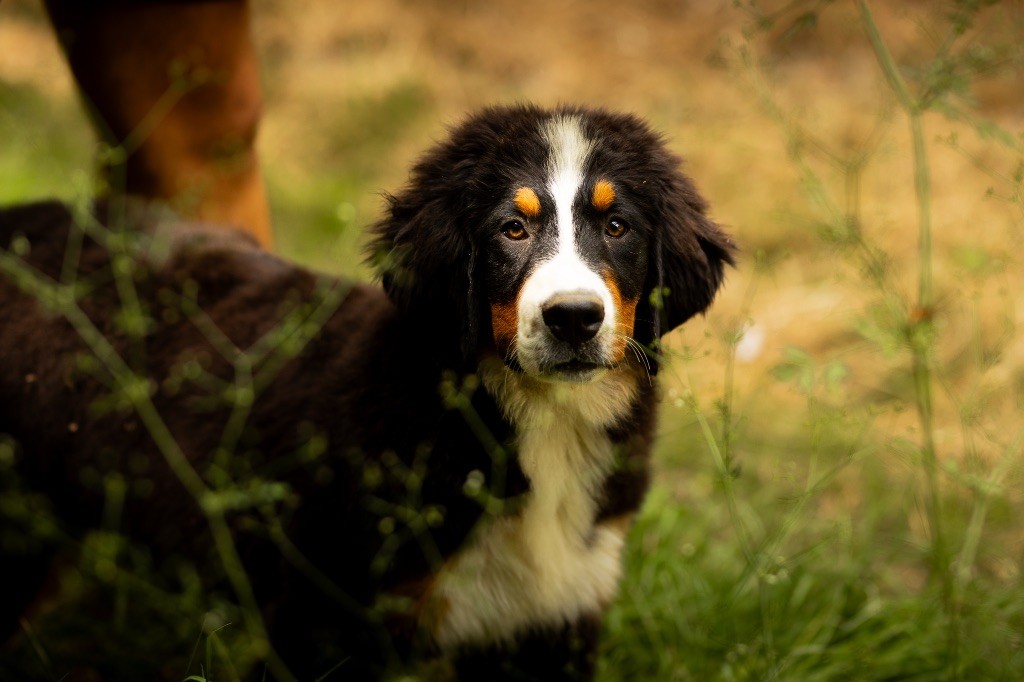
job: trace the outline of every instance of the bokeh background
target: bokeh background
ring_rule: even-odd
[[[871,2],[878,30],[918,105],[925,146],[914,155],[909,117],[883,72],[860,7],[852,2],[481,0],[266,0],[253,5],[266,105],[259,146],[280,253],[318,269],[369,279],[360,257],[364,227],[381,213],[381,192],[401,186],[416,155],[470,110],[502,102],[581,103],[638,113],[664,134],[743,251],[712,311],[670,336],[655,489],[629,541],[627,580],[606,623],[601,680],[1024,679],[1024,494],[1024,256],[1024,6],[1018,2]],[[0,1],[0,203],[87,194],[93,185],[95,140],[40,4],[32,0]],[[934,273],[934,301],[920,305],[920,268],[928,261]],[[922,209],[931,217],[932,248],[920,250]],[[926,403],[915,365],[923,367],[932,400]],[[929,187],[915,187],[915,169],[928,171]]]

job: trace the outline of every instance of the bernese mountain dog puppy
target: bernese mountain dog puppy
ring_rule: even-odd
[[[243,237],[197,227],[132,225],[130,233],[96,219],[78,220],[60,203],[36,204],[0,212],[0,431],[17,441],[17,470],[25,485],[46,495],[69,538],[101,526],[109,500],[102,478],[115,473],[125,484],[118,532],[147,549],[158,568],[187,562],[199,567],[211,592],[235,588],[211,531],[212,516],[226,523],[251,586],[249,598],[259,605],[276,658],[303,680],[334,670],[341,679],[383,679],[412,659],[445,659],[444,669],[463,680],[592,678],[600,618],[618,590],[624,538],[648,485],[648,461],[655,430],[659,338],[709,306],[735,251],[731,239],[706,215],[706,204],[661,139],[636,117],[592,109],[516,106],[487,109],[463,122],[422,158],[373,231],[370,251],[384,286],[353,284],[307,271],[257,249]],[[17,621],[43,578],[49,557],[42,553],[4,557],[5,573],[23,587],[0,600],[0,628]],[[97,339],[83,333],[83,319],[104,336],[123,364],[117,371],[94,359]],[[240,409],[236,391],[241,357],[257,391]],[[189,493],[181,483],[183,462],[167,455],[167,435],[196,480]],[[77,319],[47,297],[74,291]],[[226,445],[225,424],[241,414],[246,427]],[[132,326],[123,319],[130,304],[139,306],[146,324]],[[94,670],[116,670],[112,661],[86,661]],[[158,664],[135,677],[160,676]],[[228,493],[250,490],[255,502]]]

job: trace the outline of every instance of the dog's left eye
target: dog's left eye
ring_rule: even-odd
[[[605,233],[610,237],[615,238],[620,238],[626,234],[629,230],[629,227],[622,221],[616,218],[612,218],[608,223],[605,229]]]
[[[517,220],[512,220],[505,223],[502,227],[502,232],[505,237],[511,240],[523,240],[529,236],[525,228],[521,222]]]

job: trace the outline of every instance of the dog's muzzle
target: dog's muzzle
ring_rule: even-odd
[[[575,261],[565,262],[555,259],[543,264],[525,281],[519,301],[517,315],[516,359],[525,373],[558,381],[587,382],[615,364],[612,341],[617,313],[614,300],[605,283],[593,270]]]

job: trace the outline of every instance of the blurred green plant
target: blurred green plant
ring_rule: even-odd
[[[804,398],[803,435],[793,434],[790,442],[765,442],[790,432],[757,421],[773,412],[748,395],[747,412],[736,408],[735,349],[753,324],[749,316],[756,304],[745,298],[739,318],[719,334],[721,350],[713,353],[715,335],[686,346],[679,359],[686,375],[681,393],[667,402],[665,421],[684,424],[661,449],[672,471],[687,477],[685,492],[673,493],[675,486],[655,490],[632,536],[624,591],[608,618],[601,680],[748,680],[1017,679],[1024,671],[1024,597],[1018,565],[1000,575],[979,565],[981,547],[1015,534],[1014,525],[986,526],[991,507],[1018,508],[1021,500],[1004,485],[1020,469],[1024,430],[1016,423],[1003,433],[982,432],[976,413],[962,414],[963,429],[996,444],[1000,454],[983,466],[968,453],[938,451],[934,390],[941,385],[957,403],[957,379],[967,370],[948,360],[958,349],[944,345],[950,301],[937,297],[933,271],[931,147],[942,143],[961,152],[1001,188],[988,194],[1023,210],[1021,172],[1002,173],[961,147],[956,133],[928,144],[923,119],[936,115],[971,131],[990,146],[990,155],[1019,170],[1024,139],[973,113],[969,92],[975,78],[996,68],[1021,70],[1024,60],[1012,38],[967,33],[977,15],[998,3],[956,2],[945,19],[946,36],[925,38],[933,53],[913,64],[898,65],[867,1],[858,1],[855,16],[834,2],[789,2],[777,10],[762,10],[758,3],[736,2],[753,20],[732,60],[743,81],[781,132],[807,202],[820,217],[818,237],[857,270],[857,285],[873,293],[867,309],[849,322],[859,339],[853,347],[836,347],[825,357],[789,346],[770,374]],[[820,29],[819,15],[828,10],[858,21],[889,93],[867,135],[856,141],[831,142],[812,132],[775,92],[759,59],[759,40],[783,41]],[[894,103],[909,125],[912,153],[906,165],[917,203],[917,295],[904,293],[891,256],[864,226],[862,179],[891,131]],[[703,406],[688,369],[707,356],[725,356],[726,370],[718,413]],[[882,458],[896,453],[923,480],[924,509],[892,487],[900,477]],[[1002,268],[981,248],[953,254],[978,278],[997,277]],[[888,437],[878,423],[898,416],[909,403],[918,421],[911,437]],[[885,394],[857,393],[848,385],[857,371],[888,377]],[[708,479],[703,463],[677,454],[697,441],[705,445],[716,475]],[[902,529],[923,521],[924,545],[915,546]],[[856,370],[844,358],[863,353],[864,342],[872,349]],[[969,368],[979,373],[996,361],[997,353]],[[748,462],[752,456],[771,458],[772,468]],[[1014,386],[1005,386],[1002,400],[1013,400]],[[972,475],[963,474],[963,461],[973,462]],[[750,282],[762,277],[760,259]]]

